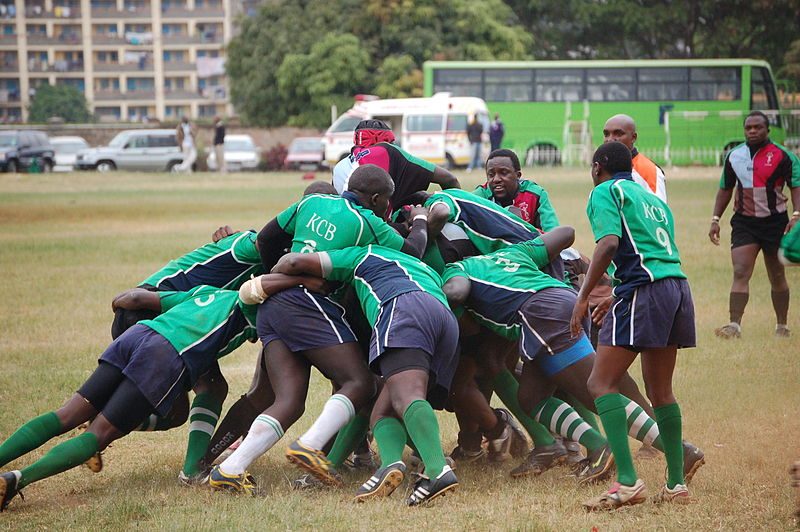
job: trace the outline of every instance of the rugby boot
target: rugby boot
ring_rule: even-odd
[[[342,485],[341,477],[335,471],[331,463],[325,454],[320,450],[313,449],[302,444],[299,440],[295,440],[285,451],[286,458],[292,463],[307,471],[325,484],[338,487]]]
[[[642,503],[647,499],[647,490],[645,484],[641,479],[637,479],[636,483],[632,486],[627,486],[614,482],[609,490],[605,493],[584,503],[584,508],[588,511],[608,511],[615,510],[624,506],[630,506]]]
[[[356,502],[363,502],[373,498],[381,498],[390,496],[402,482],[405,476],[406,466],[401,460],[379,469],[363,484],[358,489],[355,498]]]
[[[413,490],[406,502],[408,506],[414,506],[425,505],[453,490],[458,486],[458,481],[455,474],[449,466],[445,466],[442,471],[434,480],[424,475],[420,475],[414,486]]]
[[[525,461],[510,472],[510,475],[515,478],[526,476],[537,476],[565,462],[567,458],[568,453],[564,445],[557,441],[551,445],[535,447],[529,454]]]

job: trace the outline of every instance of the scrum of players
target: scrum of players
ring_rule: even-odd
[[[359,502],[388,497],[408,478],[408,506],[426,505],[458,488],[456,470],[479,461],[516,463],[510,473],[516,482],[557,467],[569,468],[580,485],[612,480],[610,488],[583,504],[588,511],[610,510],[647,501],[648,489],[636,473],[628,438],[641,441],[640,458],[664,454],[667,467],[665,483],[650,497],[654,503],[690,503],[689,481],[705,461],[701,450],[683,438],[680,408],[671,388],[677,349],[695,346],[694,310],[688,281],[683,273],[661,169],[632,148],[633,119],[619,114],[605,123],[605,142],[593,154],[587,212],[596,244],[591,260],[573,248],[574,229],[560,224],[545,189],[523,176],[516,153],[503,149],[492,151],[485,164],[486,182],[473,192],[464,192],[451,172],[414,157],[395,145],[392,132],[382,121],[366,120],[356,128],[352,153],[334,168],[333,183],[313,182],[301,197],[257,232],[220,227],[209,243],[178,258],[113,300],[112,342],[99,358],[96,370],[62,407],[29,420],[0,444],[1,468],[57,436],[84,427],[29,466],[0,473],[0,512],[27,486],[85,463],[95,473],[103,468],[101,453],[114,441],[134,431],[162,431],[189,424],[188,444],[178,479],[188,486],[252,495],[258,491],[249,466],[275,445],[304,412],[312,366],[330,380],[333,392],[305,434],[283,446],[286,458],[301,470],[294,489],[343,489],[343,467],[369,471],[353,496]],[[219,419],[229,389],[217,360],[249,341],[262,343],[250,388]],[[455,413],[459,428],[457,446],[447,455],[443,449],[435,409]],[[641,355],[647,398],[627,372],[637,355]],[[505,408],[489,406],[495,393]],[[428,194],[431,182],[442,189]]]

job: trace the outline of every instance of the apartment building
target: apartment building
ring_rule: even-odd
[[[225,45],[232,36],[234,16],[243,9],[238,0],[0,0],[0,122],[26,121],[28,105],[41,84],[73,86],[84,93],[91,110],[99,121],[140,121],[150,118],[173,120],[185,115],[195,118],[209,118],[215,115],[229,116],[233,114],[224,67]]]

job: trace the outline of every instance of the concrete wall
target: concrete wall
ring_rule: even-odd
[[[61,125],[33,125],[28,128],[40,131],[44,131],[50,136],[81,136],[92,146],[100,146],[105,145],[118,133],[125,130],[135,129],[171,128],[175,125],[164,125],[126,124],[121,125],[111,124],[83,124],[79,125],[63,124]],[[269,129],[245,127],[233,125],[226,127],[226,134],[248,134],[252,136],[256,144],[265,151],[279,144],[288,145],[294,138],[302,136],[322,136],[323,131],[307,128],[282,127]],[[209,125],[200,125],[198,129],[198,144],[203,147],[212,145],[213,135],[213,127]],[[0,126],[0,130],[21,129],[28,129],[27,126]]]

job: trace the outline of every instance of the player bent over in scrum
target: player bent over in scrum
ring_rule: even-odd
[[[427,503],[455,488],[458,483],[456,476],[446,463],[440,440],[439,427],[432,406],[444,403],[457,363],[458,326],[441,290],[441,278],[431,268],[411,256],[378,245],[312,254],[290,254],[283,257],[273,271],[281,273],[317,275],[329,280],[351,283],[373,330],[369,356],[370,367],[385,379],[385,384],[375,404],[372,415],[373,431],[382,461],[381,468],[358,490],[357,500],[390,495],[404,478],[406,468],[402,460],[402,452],[409,436],[425,464],[424,474],[416,482],[407,504],[413,506]]]
[[[626,407],[629,401],[620,386],[636,356],[642,352],[642,370],[647,392],[654,408],[667,462],[667,482],[656,498],[657,502],[689,502],[689,492],[686,485],[681,413],[672,389],[672,377],[678,348],[695,346],[694,306],[675,242],[673,216],[667,204],[635,183],[632,178],[630,151],[621,143],[607,143],[598,148],[593,157],[591,173],[595,187],[589,198],[587,213],[597,243],[589,269],[578,296],[571,320],[572,334],[579,334],[587,312],[589,294],[613,260],[616,267],[613,275],[614,301],[603,322],[598,341],[599,348],[588,384],[617,464],[618,478],[608,492],[585,503],[586,510],[609,510],[640,503],[646,499],[646,488],[642,480],[637,478],[627,440]]]
[[[0,474],[0,510],[4,509],[21,489],[35,482],[73,468],[136,428],[152,413],[167,415],[177,395],[182,394],[221,357],[229,353],[246,341],[256,341],[256,307],[242,303],[237,292],[202,286],[188,292],[172,292],[154,293],[138,289],[136,296],[148,300],[152,310],[165,312],[152,320],[146,320],[130,328],[112,343],[100,357],[97,369],[80,388],[60,409],[43,414],[27,422],[0,445],[0,467],[36,449],[51,439],[91,420],[87,431],[54,447],[42,458],[26,468]],[[302,283],[318,287],[322,286],[318,279],[283,276],[271,276],[264,291],[271,293]]]

